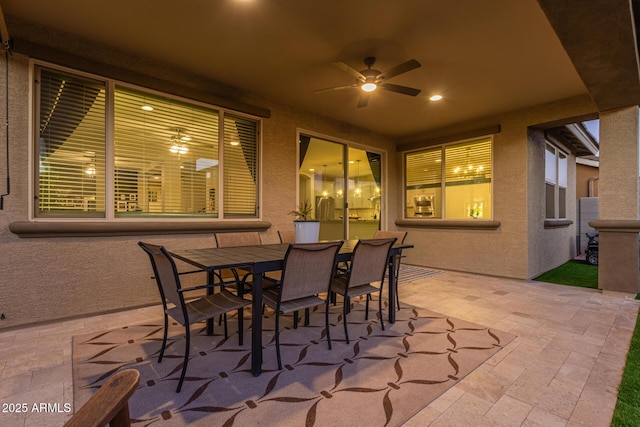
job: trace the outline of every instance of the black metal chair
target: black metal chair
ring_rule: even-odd
[[[368,319],[369,303],[369,295],[375,292],[379,292],[379,316],[381,327],[384,331],[384,324],[382,312],[382,292],[384,280],[391,248],[396,241],[396,237],[388,239],[374,239],[360,240],[355,246],[349,268],[346,272],[339,272],[332,280],[331,291],[343,297],[343,320],[346,342],[349,343],[347,316],[350,310],[350,298],[357,296],[366,295],[365,302],[365,320]],[[380,282],[379,287],[373,286],[373,282]]]
[[[265,290],[263,297],[264,304],[274,309],[276,314],[275,323],[275,339],[278,368],[282,369],[280,346],[280,315],[295,312],[304,309],[307,313],[307,321],[309,316],[308,309],[321,304],[325,304],[325,324],[328,346],[331,350],[331,344],[329,324],[329,290],[335,270],[337,254],[343,242],[290,244],[285,256],[281,280],[277,281],[278,286]],[[326,298],[320,298],[322,293],[326,293]],[[271,280],[265,277],[266,282]]]
[[[398,243],[404,243],[407,236],[407,231],[395,231],[377,230],[374,236],[375,239],[384,238],[391,238],[395,237]],[[401,250],[393,259],[393,266],[395,274],[395,283],[394,281],[396,299],[397,309],[400,310],[399,296],[398,289],[398,279],[400,270],[401,260],[404,257]]]
[[[218,248],[246,246],[250,246],[261,245],[262,243],[260,236],[258,232],[218,232],[213,235]],[[218,272],[220,281],[219,285],[225,286],[231,284],[236,283],[240,292],[245,293],[246,288],[250,289],[251,284],[248,280],[250,273],[249,271],[238,268],[234,268]],[[225,271],[229,271],[233,274],[233,279],[229,280],[226,279]]]
[[[243,308],[251,303],[222,288],[219,292],[188,300],[185,294],[189,292],[217,287],[219,284],[210,284],[186,288],[181,287],[179,276],[174,260],[164,247],[142,242],[138,242],[139,246],[149,255],[160,294],[164,311],[164,329],[162,345],[157,363],[161,363],[166,346],[168,327],[168,315],[185,327],[186,339],[185,352],[182,370],[176,392],[180,392],[186,372],[189,359],[190,341],[190,325],[220,316],[225,314],[225,338],[228,338],[226,315],[229,311],[238,310],[238,334],[239,344],[243,345]]]

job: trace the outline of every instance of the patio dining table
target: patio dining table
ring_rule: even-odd
[[[236,268],[241,268],[249,271],[252,276],[252,285],[251,289],[252,303],[251,371],[254,376],[260,376],[262,369],[262,273],[281,270],[284,263],[284,258],[289,244],[267,244],[263,245],[217,248],[187,249],[170,251],[172,256],[207,272],[207,279],[210,284],[214,283],[216,270]],[[413,245],[398,243],[391,248],[388,264],[388,297],[389,323],[395,323],[395,281],[397,280],[392,260],[401,253],[403,249],[413,248]],[[338,256],[338,262],[350,261],[358,240],[346,240],[340,250]],[[213,321],[209,320],[207,324],[207,332],[211,335],[213,327]]]

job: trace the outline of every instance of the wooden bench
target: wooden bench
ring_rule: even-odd
[[[112,427],[130,427],[130,420],[128,402],[129,399],[135,391],[139,382],[140,376],[139,372],[134,369],[128,369],[117,373],[107,380],[99,389],[72,417],[68,422],[63,425],[66,427],[103,427],[108,424]]]

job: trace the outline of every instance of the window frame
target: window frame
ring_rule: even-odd
[[[545,197],[545,220],[567,220],[567,203],[568,177],[569,153],[558,145],[546,139],[544,148],[545,152],[545,161],[544,165],[545,169],[544,179]],[[554,169],[555,176],[551,180],[548,176],[548,160],[547,153],[553,151]],[[550,200],[548,192],[550,186],[553,186],[553,196],[551,201],[553,202],[553,216],[549,217],[549,202]],[[564,186],[561,182],[561,159],[564,159]]]
[[[403,198],[402,221],[424,221],[425,224],[431,222],[441,225],[446,222],[451,223],[463,223],[468,221],[473,222],[482,221],[494,223],[493,216],[493,197],[494,193],[493,189],[494,179],[494,140],[493,135],[484,135],[471,138],[426,146],[418,149],[403,152],[403,173],[402,177],[403,193]],[[447,194],[447,167],[446,163],[447,149],[454,146],[459,145],[472,144],[474,141],[479,143],[489,139],[491,159],[490,198],[490,204],[489,215],[483,215],[482,219],[472,218],[448,218],[446,214]],[[407,215],[408,202],[407,197],[407,155],[429,151],[440,150],[440,187],[441,209],[442,215],[439,217],[419,217]]]
[[[180,222],[262,221],[262,135],[263,121],[261,117],[208,103],[114,79],[40,60],[29,59],[29,105],[30,117],[28,154],[29,158],[28,170],[30,181],[28,186],[29,200],[28,207],[29,221],[40,222]],[[255,122],[256,141],[255,146],[255,166],[256,173],[255,216],[249,216],[224,213],[225,188],[223,180],[224,168],[224,150],[223,146],[224,136],[223,126],[219,126],[217,138],[219,143],[218,151],[220,159],[218,196],[218,205],[219,211],[217,216],[185,216],[177,217],[168,212],[166,215],[116,218],[115,191],[115,87],[121,87],[180,102],[215,110],[219,113],[219,123],[224,123],[226,115]],[[104,143],[105,161],[104,192],[105,200],[105,216],[38,216],[39,202],[39,161],[39,110],[41,103],[40,94],[36,81],[39,75],[38,68],[60,73],[70,74],[82,78],[96,80],[105,84],[105,139]]]

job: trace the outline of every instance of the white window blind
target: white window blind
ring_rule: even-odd
[[[35,140],[36,192],[35,216],[39,217],[168,218],[223,218],[222,206],[227,217],[258,217],[259,120],[167,95],[150,92],[123,84],[35,65],[35,122],[38,127]],[[225,114],[224,127],[219,123]]]
[[[224,118],[224,156],[223,160],[224,184],[224,211],[225,217],[242,217],[249,216],[254,217],[258,215],[257,197],[258,193],[257,179],[258,175],[257,163],[258,153],[258,135],[257,122],[230,114],[226,114]]]
[[[410,153],[406,155],[406,184],[408,188],[425,188],[429,187],[440,186],[442,178],[442,150],[439,146],[438,148],[414,153]]]
[[[568,181],[568,156],[555,146],[551,144],[546,144],[545,149],[545,186],[546,192],[545,205],[545,216],[548,219],[561,218],[566,218],[566,192]]]
[[[491,153],[491,139],[466,143],[453,145],[445,147],[445,155],[446,169],[445,173],[446,185],[459,185],[469,184],[486,181],[491,179],[492,168]]]
[[[405,213],[406,217],[433,218],[449,218],[474,219],[491,217],[492,148],[492,137],[488,137],[466,142],[458,143],[405,154]],[[444,177],[445,191],[441,186]]]
[[[115,120],[115,207],[116,217],[161,215],[194,216],[204,215],[217,216],[217,203],[215,199],[218,186],[218,111],[123,87],[116,87],[114,116]]]
[[[463,143],[445,146],[445,202],[446,218],[455,219],[478,219],[491,217],[491,191],[492,169],[492,138],[487,138]]]
[[[548,144],[547,143],[545,153],[545,181],[553,184],[557,183],[557,176],[556,153],[556,148]]]
[[[36,87],[38,99],[38,144],[36,148],[38,165],[37,172],[37,199],[35,216],[40,217],[105,217],[105,83],[61,72],[36,67]]]
[[[567,175],[568,177],[568,169],[567,171],[568,164],[567,157],[564,153],[560,152],[558,154],[558,182],[559,186],[566,188],[568,181]]]

